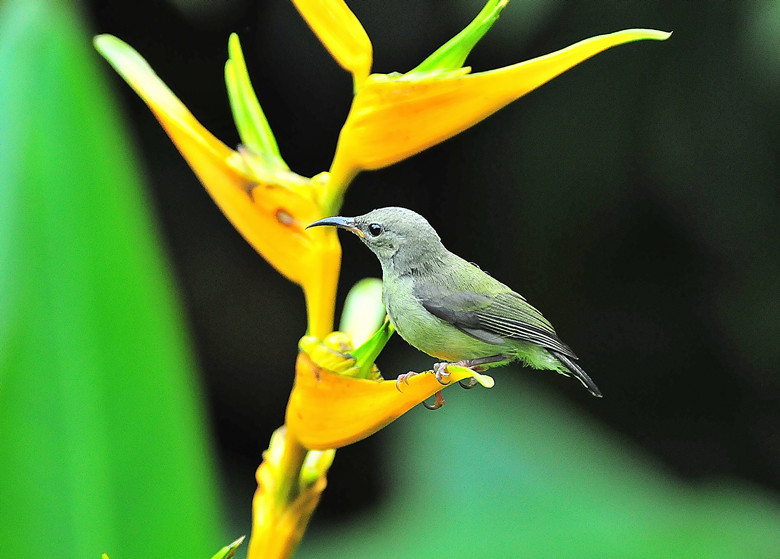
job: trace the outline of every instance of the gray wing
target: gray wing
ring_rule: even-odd
[[[506,290],[490,296],[485,295],[466,289],[455,292],[445,291],[438,287],[427,285],[423,286],[415,284],[415,295],[427,311],[467,334],[484,342],[499,345],[503,344],[505,338],[531,343],[576,359],[577,357],[569,347],[560,340],[550,323],[532,306],[521,296],[500,283]]]

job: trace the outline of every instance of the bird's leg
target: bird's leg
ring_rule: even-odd
[[[485,368],[481,365],[484,365],[508,360],[506,356],[499,354],[500,355],[464,360],[460,361],[454,364],[461,366],[473,369],[477,371],[481,371]]]
[[[506,357],[502,355],[493,356],[471,359],[462,360],[451,364],[471,369],[477,373],[485,369],[484,365],[506,360]],[[472,389],[478,382],[475,377],[471,377],[467,380],[463,380],[459,381],[459,385],[465,389]],[[444,385],[439,375],[440,370],[446,371],[446,367],[451,363],[439,363],[434,366],[437,376],[437,380]],[[445,376],[449,376],[448,372]]]

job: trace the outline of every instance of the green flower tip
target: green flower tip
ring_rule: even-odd
[[[644,39],[664,41],[671,37],[673,32],[668,32],[652,29],[645,29],[640,28],[631,30],[642,36],[637,37],[638,40]]]
[[[394,332],[394,327],[386,316],[385,320],[377,332],[357,348],[350,353],[355,358],[358,371],[358,378],[377,378],[373,370],[377,368],[374,363]]]
[[[245,536],[241,536],[241,537],[224,547],[220,549],[217,553],[213,555],[211,559],[229,559],[233,557],[238,547],[244,542]]]
[[[232,33],[229,38],[228,47],[229,58],[225,65],[225,80],[231,108],[238,132],[244,145],[254,154],[260,158],[266,171],[286,171],[290,169],[281,156],[278,146],[269,124],[263,112],[250,80],[245,60],[237,33]]]
[[[481,39],[497,20],[509,0],[489,0],[470,24],[427,58],[419,65],[409,72],[409,74],[415,73],[448,70],[454,70],[462,67],[467,57],[477,43]]]
[[[110,48],[113,43],[113,45],[120,44],[124,44],[121,40],[109,34],[100,34],[93,37],[93,44],[96,49],[104,56],[106,56],[105,51]],[[104,559],[105,558],[109,557],[105,554],[103,554]]]

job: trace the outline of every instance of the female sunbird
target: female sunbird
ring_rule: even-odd
[[[425,218],[409,209],[388,206],[354,218],[334,217],[320,219],[307,227],[334,226],[354,232],[375,254],[381,263],[383,278],[383,298],[389,318],[396,330],[407,343],[430,355],[454,364],[479,370],[508,363],[517,360],[536,369],[553,371],[576,378],[596,397],[603,396],[597,386],[576,362],[578,356],[560,340],[549,321],[523,297],[476,266],[447,250],[443,245],[438,234]],[[434,365],[435,374],[440,383],[447,384],[446,362]],[[408,380],[410,374],[399,376],[399,382]],[[437,404],[444,403],[439,394]]]

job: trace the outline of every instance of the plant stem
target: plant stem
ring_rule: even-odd
[[[285,429],[284,439],[284,448],[277,467],[278,477],[277,479],[278,483],[274,500],[279,509],[285,508],[293,502],[298,495],[300,487],[300,476],[302,467],[307,454],[308,450],[302,446],[298,440],[291,434],[289,430]]]
[[[325,463],[319,478],[302,483],[302,470],[309,451],[283,426],[273,434],[268,450],[264,454],[264,460],[256,472],[258,485],[253,501],[253,527],[247,555],[247,559],[287,559],[292,555],[304,533],[313,512],[326,485],[326,472],[330,462]]]

